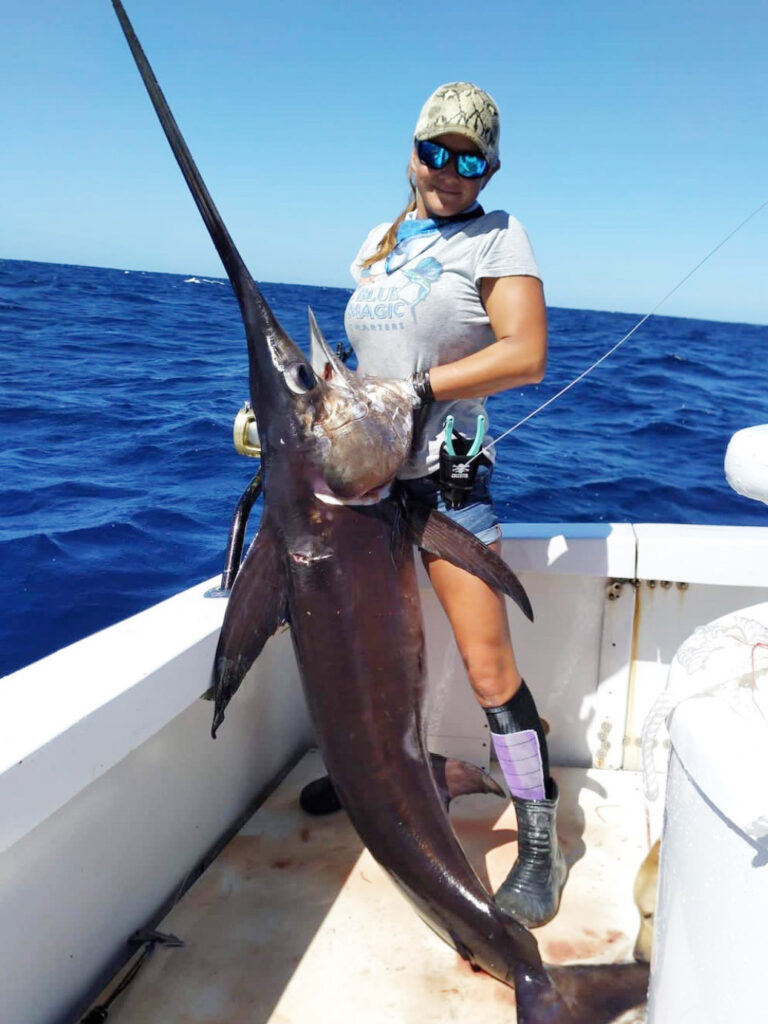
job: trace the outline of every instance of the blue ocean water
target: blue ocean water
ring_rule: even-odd
[[[0,267],[0,674],[6,673],[219,572],[233,506],[255,470],[255,463],[236,454],[231,443],[232,420],[247,395],[246,349],[238,308],[226,280],[4,260]],[[655,316],[590,376],[500,444],[494,492],[503,519],[518,521],[615,521],[768,525],[766,508],[732,493],[723,477],[723,455],[734,430],[768,420],[768,406],[760,367],[768,346],[768,327]],[[489,408],[495,434],[519,421],[616,343],[640,318],[633,315],[551,308],[549,370],[544,383],[492,398]],[[347,290],[273,284],[262,288],[282,324],[301,345],[307,343],[306,306],[311,303],[329,340],[340,339]]]

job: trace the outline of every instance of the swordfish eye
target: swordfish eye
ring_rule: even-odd
[[[315,374],[310,365],[306,363],[292,363],[286,367],[283,375],[286,385],[291,392],[296,395],[302,395],[307,393],[316,387],[318,382]]]

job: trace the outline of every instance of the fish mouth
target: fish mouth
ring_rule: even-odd
[[[325,504],[335,506],[373,505],[378,503],[390,495],[392,487],[392,480],[372,488],[358,496],[347,498],[336,495],[329,490],[315,489],[314,493],[316,498]]]
[[[345,416],[336,414],[329,415],[325,421],[320,423],[316,428],[316,433],[323,435],[332,440],[334,435],[343,432],[346,428],[364,418],[368,415],[369,411],[367,407],[361,404],[351,408]]]

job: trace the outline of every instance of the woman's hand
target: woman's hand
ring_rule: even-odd
[[[496,341],[482,350],[454,362],[433,367],[429,371],[430,384],[437,400],[480,397],[511,388],[539,382],[543,377],[546,366],[547,348],[546,310],[542,285],[538,278],[527,276],[508,276],[499,278],[488,278],[480,280],[480,292]]]

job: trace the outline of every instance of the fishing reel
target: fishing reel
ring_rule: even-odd
[[[250,402],[245,402],[243,406],[238,412],[235,418],[233,428],[233,441],[236,452],[252,458],[261,458],[261,446],[256,419]]]
[[[232,517],[220,585],[206,592],[206,597],[215,598],[228,597],[241,564],[246,526],[252,507],[262,492],[262,472],[260,466],[250,483],[240,497]],[[245,402],[235,417],[233,428],[233,443],[237,452],[251,458],[261,459],[262,450],[255,416],[250,402]]]

